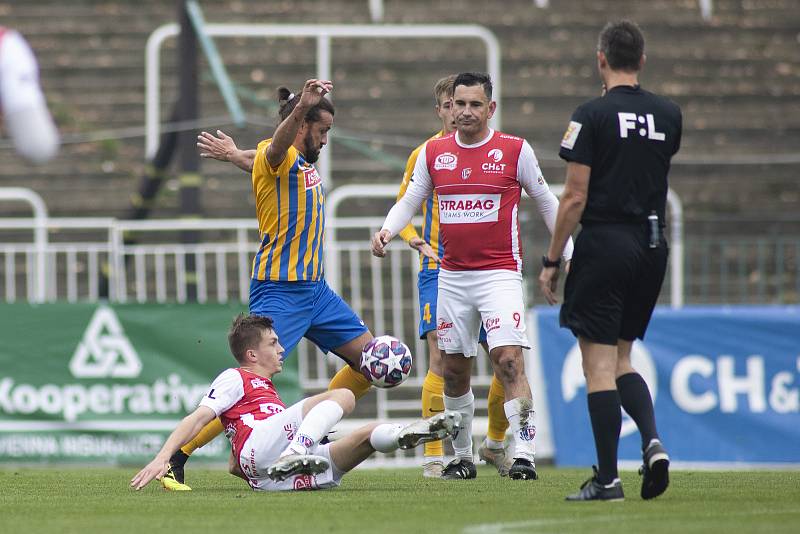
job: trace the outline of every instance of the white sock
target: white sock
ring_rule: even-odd
[[[488,438],[487,436],[484,440],[484,444],[487,448],[492,449],[503,449],[504,447],[504,442],[500,441],[496,441]]]
[[[460,413],[462,417],[459,430],[453,439],[454,452],[456,457],[473,460],[472,443],[472,423],[474,415],[474,396],[471,389],[465,394],[458,397],[451,397],[443,395],[445,409],[449,411],[456,411]]]
[[[535,458],[535,450],[534,439],[536,430],[534,423],[534,412],[531,398],[518,397],[504,403],[504,410],[510,425],[514,439],[515,449],[514,458],[525,458],[534,464]]]
[[[322,437],[326,435],[336,423],[340,421],[343,415],[343,409],[339,404],[331,400],[324,400],[312,408],[304,418],[297,431],[293,440],[284,453],[308,454],[309,450],[314,448]]]
[[[400,432],[404,427],[404,425],[384,423],[374,428],[369,438],[370,444],[376,451],[383,453],[389,453],[398,449],[399,445],[397,439]]]

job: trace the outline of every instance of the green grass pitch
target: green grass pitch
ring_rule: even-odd
[[[140,533],[163,532],[190,534],[202,532],[232,533],[309,532],[441,533],[604,532],[668,533],[711,532],[733,533],[750,532],[800,532],[800,471],[674,471],[668,493],[648,503],[639,498],[639,476],[630,470],[621,473],[627,500],[617,503],[565,503],[563,497],[575,490],[589,473],[588,469],[541,468],[539,481],[514,481],[501,478],[489,467],[479,467],[479,477],[472,481],[443,481],[422,479],[420,469],[357,470],[346,477],[339,489],[318,492],[254,493],[241,481],[219,470],[189,470],[187,482],[195,488],[193,492],[169,493],[154,482],[139,493],[129,489],[128,482],[137,468],[0,468],[0,533],[77,532],[81,533]]]

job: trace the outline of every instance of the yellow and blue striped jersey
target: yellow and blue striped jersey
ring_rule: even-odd
[[[261,243],[258,251],[253,260],[251,278],[258,280],[283,281],[319,281],[323,275],[324,207],[324,194],[320,176],[313,165],[305,161],[304,157],[294,146],[290,146],[283,162],[273,170],[266,158],[266,150],[273,139],[268,139],[259,143],[253,166],[252,178]]]
[[[439,240],[439,209],[436,191],[423,203],[422,212],[423,217],[422,234],[421,238],[430,245],[437,256],[441,259],[444,254],[444,249]],[[410,155],[408,159],[397,199],[402,198],[408,188],[419,153],[428,140],[439,138],[444,134],[442,130],[415,149]],[[399,234],[404,241],[408,242],[415,237],[420,237],[410,222]],[[420,254],[420,270],[435,270],[440,267],[436,262]]]

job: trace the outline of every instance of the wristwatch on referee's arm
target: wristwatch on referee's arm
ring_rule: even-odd
[[[560,268],[561,264],[561,260],[560,256],[557,260],[550,260],[546,254],[542,256],[542,263],[543,267],[548,268]]]

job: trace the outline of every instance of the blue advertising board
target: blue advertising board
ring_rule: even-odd
[[[697,462],[800,463],[800,309],[793,307],[689,307],[678,310],[660,308],[656,310],[644,341],[635,343],[632,355],[633,364],[648,383],[653,397],[659,433],[674,461]],[[542,362],[555,447],[555,461],[561,465],[584,465],[597,463],[588,415],[585,385],[577,343],[571,331],[558,327],[558,308],[536,308]],[[624,413],[619,452],[620,460],[641,461],[640,437],[633,421]]]

